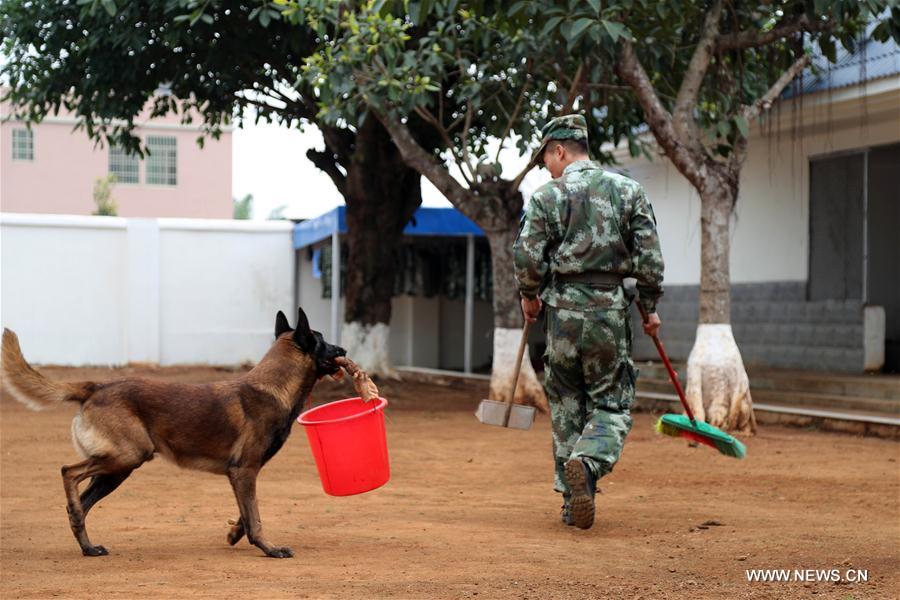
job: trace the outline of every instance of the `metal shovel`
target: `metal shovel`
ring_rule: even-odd
[[[516,389],[527,340],[530,323],[526,321],[524,325],[517,356],[515,369],[509,398],[505,403],[487,399],[482,400],[475,414],[476,418],[483,424],[527,430],[534,423],[535,407],[513,404]]]

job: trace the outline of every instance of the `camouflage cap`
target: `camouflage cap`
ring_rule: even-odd
[[[588,137],[587,126],[584,116],[577,114],[571,114],[558,117],[551,120],[543,127],[541,132],[542,138],[541,145],[533,155],[531,162],[537,164],[543,164],[543,153],[548,143],[553,140],[583,140],[587,141]]]

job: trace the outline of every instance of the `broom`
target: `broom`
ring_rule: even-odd
[[[724,432],[704,422],[699,422],[695,420],[693,413],[687,403],[684,393],[674,370],[658,337],[653,334],[652,338],[660,356],[663,361],[685,411],[687,415],[666,414],[661,417],[656,425],[656,430],[660,433],[674,437],[682,437],[712,447],[728,457],[743,458],[746,454],[746,449],[743,443]],[[645,309],[640,302],[636,302],[644,323],[648,322],[649,318]]]

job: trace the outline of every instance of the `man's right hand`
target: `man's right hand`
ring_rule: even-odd
[[[542,303],[539,297],[531,299],[522,296],[521,301],[521,305],[524,317],[527,322],[532,323],[536,322],[542,307]]]
[[[643,323],[643,328],[645,332],[648,336],[654,337],[658,335],[658,332],[661,326],[661,321],[657,313],[655,312],[647,316],[648,317],[647,321]]]

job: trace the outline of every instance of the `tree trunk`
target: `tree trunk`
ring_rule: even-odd
[[[699,322],[713,324],[730,324],[730,224],[737,190],[711,172],[705,180],[700,192],[701,200],[701,270]]]
[[[518,231],[518,219],[509,221],[504,229],[487,232],[492,260],[494,325],[492,370],[489,397],[499,401],[506,401],[511,393],[512,379],[524,322],[519,299],[518,287],[515,279],[512,248]],[[531,405],[546,413],[549,409],[545,394],[529,359],[528,349],[526,349],[514,399],[515,403]]]
[[[701,36],[678,90],[673,114],[669,114],[657,93],[653,82],[641,64],[629,39],[623,39],[616,67],[618,73],[634,92],[644,112],[646,121],[659,145],[678,170],[700,192],[702,225],[700,315],[696,340],[688,360],[688,400],[697,416],[718,427],[754,433],[756,427],[747,375],[731,329],[730,321],[729,224],[737,197],[741,167],[746,156],[747,138],[740,135],[725,163],[710,159],[694,116],[704,79],[714,56],[723,50],[745,47],[761,47],[782,37],[789,37],[800,28],[783,30],[769,40],[762,40],[760,32],[744,32],[721,35],[719,29],[723,2],[716,0],[707,12]],[[804,53],[780,75],[767,92],[750,105],[740,106],[738,114],[747,122],[752,122],[777,99],[785,88],[809,63],[810,57]]]
[[[402,232],[421,202],[420,174],[406,165],[386,131],[376,119],[370,117],[358,128],[347,174],[345,192],[348,249],[344,320],[340,343],[360,368],[370,374],[394,375],[389,358],[388,344],[397,249],[402,237]]]
[[[696,417],[722,429],[753,433],[756,428],[748,377],[730,325],[730,223],[737,195],[739,171],[721,168],[709,168],[701,190],[701,259],[700,314],[696,338],[687,362],[687,399]]]
[[[449,170],[415,140],[408,127],[385,112],[372,109],[388,131],[406,163],[424,176],[460,211],[475,222],[484,232],[490,244],[492,255],[494,325],[494,349],[490,390],[490,398],[504,400],[509,397],[516,352],[521,333],[522,320],[512,258],[512,246],[516,236],[523,202],[519,190],[510,190],[511,182],[503,180],[481,181],[478,189],[466,189],[450,174]],[[518,403],[533,405],[546,413],[549,409],[542,387],[538,383],[530,361],[526,361],[521,372],[516,397]]]

